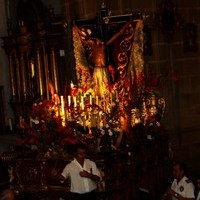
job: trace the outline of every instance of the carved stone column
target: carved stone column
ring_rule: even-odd
[[[49,93],[49,75],[48,62],[48,58],[46,50],[44,46],[43,45],[44,60],[44,66],[45,80],[46,94],[46,98],[49,99],[50,98]]]
[[[34,44],[35,42],[34,49],[36,58],[35,56],[36,70],[36,75],[38,90],[39,95],[41,99],[48,98],[49,94],[48,87],[49,74],[48,73],[48,60],[46,56],[46,43],[45,38],[46,32],[44,29],[43,24],[42,22],[38,22],[37,25],[37,29],[35,35],[36,36],[35,39]]]
[[[19,61],[17,56],[17,52],[15,50],[14,57],[15,67],[16,75],[16,79],[17,89],[17,93],[18,101],[20,101],[21,97],[21,87],[20,76],[20,72]]]
[[[14,77],[14,67],[13,62],[12,55],[9,54],[8,57],[9,61],[8,59],[9,63],[9,65],[10,77],[11,91],[12,100],[13,99],[17,98],[16,97],[16,89]]]
[[[19,59],[20,75],[21,89],[20,93],[22,94],[22,99],[20,99],[23,103],[23,101],[27,101],[27,94],[28,90],[27,85],[28,78],[27,80],[27,75],[26,75],[28,71],[27,70],[28,66],[27,59],[27,55],[29,51],[30,43],[30,34],[26,29],[26,28],[22,21],[19,27],[20,29],[19,35],[18,33],[17,38],[17,42],[19,50]]]
[[[15,39],[13,35],[13,33],[10,26],[12,25],[10,24],[9,23],[8,32],[8,37],[3,37],[3,48],[4,48],[6,53],[8,56],[9,69],[10,75],[10,79],[11,95],[11,100],[16,100],[17,92],[17,86],[15,80],[16,82],[15,69],[15,64],[14,60],[15,56],[15,50],[16,44]]]
[[[54,48],[51,48],[51,55],[50,53],[51,57],[50,60],[51,58],[51,65],[52,77],[55,89],[55,92],[58,93],[58,72],[56,63],[56,59],[55,55]]]
[[[42,100],[44,96],[44,87],[43,74],[41,61],[41,57],[40,56],[41,52],[38,48],[36,51],[36,59],[37,75],[37,83],[38,83],[39,94],[41,98]]]

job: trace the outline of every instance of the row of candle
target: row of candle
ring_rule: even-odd
[[[73,97],[69,95],[68,96],[68,106],[71,106],[72,102],[72,98],[73,100],[73,106],[76,107],[77,107],[77,96],[73,96]],[[84,98],[85,100],[84,96],[81,96],[80,100],[80,104],[83,111],[84,109],[85,105],[84,102]],[[93,100],[92,95],[89,95],[89,105],[92,105],[93,104]],[[95,104],[98,105],[99,103],[99,98],[97,95],[95,98]],[[61,102],[62,104],[62,101]]]
[[[86,126],[86,121],[89,121],[89,126],[94,127],[103,127],[105,124],[105,113],[109,113],[108,106],[112,107],[114,101],[118,99],[118,94],[116,91],[115,94],[111,93],[108,95],[102,98],[96,95],[94,97],[92,94],[84,95],[86,94],[81,94],[74,96],[68,95],[67,98],[67,103],[65,104],[64,98],[62,95],[60,98],[60,103],[61,101],[60,108],[60,114],[62,118],[63,124],[65,127],[65,123],[66,119],[69,120],[75,120],[79,121],[82,125]],[[86,107],[90,107],[94,105],[99,107],[101,111],[97,112],[99,113],[94,114],[91,109],[85,109]],[[71,109],[65,109],[65,105],[66,105]]]
[[[89,101],[89,105],[93,105],[94,102],[94,100],[96,105],[99,105],[100,102],[106,102],[111,104],[113,103],[113,99],[118,100],[118,93],[116,90],[115,95],[114,99],[113,97],[113,93],[110,92],[109,97],[109,102],[105,99],[107,99],[107,96],[102,97],[104,98],[98,98],[100,97],[96,95],[94,99],[93,96],[91,94],[86,97]],[[84,102],[85,98],[85,95],[78,96],[80,95],[74,96],[68,95],[67,100],[68,106],[71,106],[72,102],[74,107],[77,107],[78,102],[80,106],[83,110],[85,106]],[[60,97],[63,98],[63,96]],[[61,102],[62,104],[62,101]],[[64,104],[64,101],[63,102]]]

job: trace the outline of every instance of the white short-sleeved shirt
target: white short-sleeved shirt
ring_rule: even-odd
[[[199,190],[197,197],[197,199],[195,200],[200,200],[200,192]]]
[[[75,159],[69,163],[63,170],[62,175],[63,176],[66,178],[68,178],[69,177],[71,182],[71,186],[70,190],[71,192],[83,194],[84,193],[90,192],[96,189],[97,187],[97,183],[89,178],[83,177],[81,177],[79,173],[84,170],[91,174],[96,175],[100,177],[100,173],[95,163],[92,161],[88,159],[86,159],[85,158],[83,167],[80,165],[76,159]]]
[[[178,185],[177,183],[177,179],[174,179],[174,180],[171,186],[171,189],[185,198],[195,198],[194,191],[194,186],[192,182],[185,176],[178,182]],[[172,200],[177,200],[177,198],[175,197],[173,197]]]

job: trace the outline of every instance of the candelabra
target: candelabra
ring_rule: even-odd
[[[86,90],[88,91],[83,92],[80,88],[78,90],[71,82],[71,94],[67,96],[66,101],[64,99],[62,95],[61,98],[61,102],[60,106],[61,112],[60,112],[62,120],[63,120],[63,126],[65,126],[68,120],[69,121],[74,121],[85,129],[87,128],[89,130],[89,134],[92,134],[92,129],[96,129],[100,130],[104,128],[105,127],[110,127],[110,126],[116,129],[120,129],[120,124],[118,120],[120,116],[112,116],[112,113],[113,109],[117,109],[119,101],[118,97],[119,99],[118,92],[113,93],[113,92],[108,93],[110,94],[105,94],[102,98],[96,95],[95,94],[92,89]]]
[[[141,102],[141,106],[139,108],[135,108],[131,109],[131,125],[133,128],[136,124],[143,123],[143,125],[145,125],[149,122],[147,121],[160,121],[161,117],[162,118],[165,108],[165,102],[164,98],[159,97],[155,94],[154,93],[150,93],[143,98]]]

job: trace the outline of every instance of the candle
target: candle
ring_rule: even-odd
[[[64,98],[63,96],[60,97],[61,101],[61,110],[62,122],[62,126],[65,126],[65,111]]]
[[[34,65],[33,61],[31,61],[31,77],[33,78],[35,76]]]
[[[77,106],[76,97],[76,96],[73,97],[74,103],[74,107],[76,107]]]
[[[61,98],[61,111],[62,115],[65,115],[64,103],[64,99],[62,95]]]
[[[156,104],[156,100],[155,95],[152,95],[151,100],[152,105],[155,106]]]
[[[98,96],[96,96],[96,105],[98,105]]]
[[[59,105],[57,104],[59,103],[57,98],[57,94],[54,94],[53,100],[54,98],[55,105]]]
[[[92,104],[92,95],[89,96],[89,102],[91,106]]]
[[[9,123],[10,131],[14,130],[13,129],[12,125],[12,121],[10,117],[9,119]]]
[[[84,109],[84,98],[85,97],[81,96],[81,107],[83,111]]]
[[[68,95],[68,106],[72,105],[71,104],[71,97],[72,96]]]
[[[116,100],[118,100],[118,91],[116,91]]]
[[[71,80],[70,87],[73,88],[74,88],[74,85],[72,81]]]

